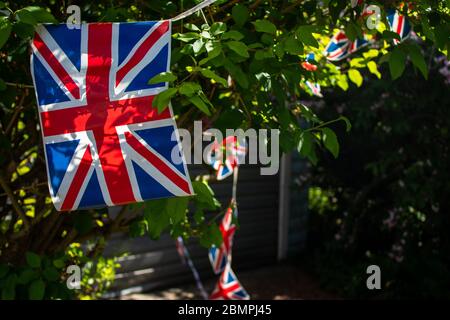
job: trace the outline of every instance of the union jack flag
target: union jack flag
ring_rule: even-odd
[[[232,270],[230,264],[227,264],[217,283],[215,288],[212,293],[210,297],[211,300],[249,300],[250,296],[242,286],[238,280],[236,276]]]
[[[396,33],[400,36],[400,40],[396,39],[393,40],[395,45],[406,39],[411,35],[412,28],[410,23],[406,17],[398,12],[397,10],[393,9],[392,9],[388,11],[387,15],[387,19],[390,26],[391,31],[395,32]]]
[[[348,50],[348,54],[351,54],[357,51],[367,45],[368,45],[369,42],[364,38],[360,38],[362,39],[357,39],[349,44]]]
[[[231,262],[231,255],[233,240],[236,229],[236,225],[232,223],[233,216],[237,217],[237,209],[235,206],[233,211],[230,205],[225,214],[219,227],[222,234],[223,241],[220,247],[213,246],[209,250],[209,259],[211,263],[214,273],[217,274],[221,273],[223,271],[227,264]]]
[[[216,176],[217,180],[222,180],[229,176],[233,174],[233,171],[235,167],[244,162],[245,157],[246,153],[246,145],[245,138],[239,138],[235,136],[229,136],[220,143],[219,144],[216,140],[207,154],[207,161],[217,172]]]
[[[318,83],[314,83],[307,80],[305,83],[307,87],[311,92],[314,95],[318,97],[322,98],[323,96],[321,92],[321,88],[319,84]]]
[[[340,30],[332,37],[328,45],[326,46],[325,51],[325,55],[329,61],[338,61],[343,59],[348,55],[347,50],[350,42],[348,38],[344,32]]]
[[[340,30],[333,36],[327,46],[326,46],[324,54],[329,61],[339,61],[346,58],[351,54],[357,51],[370,43],[364,38],[358,39],[351,41],[346,35],[344,31]]]
[[[316,71],[317,69],[317,65],[311,63],[315,61],[315,54],[313,53],[309,53],[306,57],[305,61],[304,62],[303,61],[301,65],[305,70],[310,71]]]
[[[62,211],[83,208],[118,205],[157,198],[189,195],[193,193],[189,175],[182,155],[180,142],[170,106],[159,114],[152,104],[155,95],[167,89],[167,83],[148,84],[149,79],[162,72],[168,71],[170,66],[171,21],[154,22],[116,23],[98,23],[82,24],[80,29],[68,29],[65,24],[37,26],[32,44],[31,67],[38,105],[46,159],[50,193],[55,207]],[[174,149],[183,159],[172,159],[171,154]]]

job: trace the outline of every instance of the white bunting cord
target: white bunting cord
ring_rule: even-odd
[[[239,166],[238,165],[234,168],[233,173],[233,177],[232,194],[232,201],[236,202],[237,187],[238,177],[238,170]]]
[[[200,10],[212,4],[218,0],[206,0],[188,10],[185,11],[175,17],[170,20],[174,21],[177,21],[183,19]]]
[[[208,300],[208,295],[203,285],[198,272],[190,256],[189,252],[184,244],[183,238],[179,236],[176,240],[177,250],[180,256],[184,263],[188,265],[194,277],[196,284],[197,287],[204,300]]]

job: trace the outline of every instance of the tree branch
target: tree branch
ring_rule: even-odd
[[[25,230],[28,230],[30,226],[25,214],[22,209],[10,188],[4,177],[2,173],[0,173],[0,184],[11,201],[11,203],[14,209],[20,218],[23,222]]]

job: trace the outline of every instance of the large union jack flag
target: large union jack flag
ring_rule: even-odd
[[[98,23],[82,24],[80,29],[68,29],[65,24],[37,26],[32,44],[31,69],[35,86],[46,158],[50,192],[55,207],[60,210],[118,205],[151,199],[175,196],[186,196],[192,194],[192,188],[185,162],[182,157],[181,147],[170,106],[159,114],[151,105],[155,95],[167,88],[167,83],[148,84],[148,80],[160,73],[169,70],[171,26],[170,21],[117,23]]]
[[[230,264],[227,264],[216,285],[215,288],[210,296],[210,300],[249,300],[250,296],[242,286],[238,280],[236,276],[232,270]]]
[[[236,207],[233,211],[231,205],[227,210],[219,226],[219,228],[222,234],[223,241],[220,247],[212,246],[209,250],[209,259],[215,274],[218,274],[222,272],[227,264],[231,262],[231,253],[234,235],[236,230],[236,226],[232,221],[234,216],[237,216]]]

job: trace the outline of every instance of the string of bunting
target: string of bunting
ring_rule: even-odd
[[[343,60],[366,46],[375,44],[378,39],[374,36],[369,36],[365,33],[361,37],[351,41],[343,30],[339,30],[332,36],[323,53],[326,59],[331,62],[338,62]],[[402,14],[396,9],[389,9],[386,16],[390,31],[397,34],[399,39],[395,38],[392,40],[394,45],[397,45],[411,36],[413,32],[411,24],[406,16]],[[309,80],[304,82],[304,88],[312,95],[322,98],[321,88],[319,84]],[[362,6],[361,18],[363,19],[375,13],[365,4],[363,0],[351,0],[352,9],[358,6]],[[305,61],[300,64],[306,70],[312,72],[317,71],[317,65],[311,62],[315,62],[314,53],[309,53],[306,57]],[[408,10],[412,5],[407,4]]]
[[[245,139],[239,140],[237,137],[233,136],[225,139],[210,152],[216,153],[215,162],[220,161],[216,154],[223,154],[223,150],[228,150],[229,155],[227,160],[234,165],[230,169],[233,175],[232,198],[219,227],[222,235],[222,243],[220,247],[212,246],[209,250],[209,259],[214,273],[220,275],[218,280],[212,293],[209,299],[216,300],[249,300],[250,296],[246,291],[237,278],[231,267],[233,239],[237,228],[236,223],[238,217],[237,200],[236,202],[237,193],[238,171],[239,166],[246,152]],[[215,168],[214,163],[209,163]]]
[[[208,295],[204,287],[199,274],[194,264],[187,248],[185,245],[182,237],[178,237],[176,240],[176,245],[177,251],[181,259],[183,264],[187,264],[189,267],[194,277],[196,284],[197,287],[203,299],[207,300],[208,299]]]
[[[209,250],[208,256],[214,273],[220,276],[213,291],[209,298],[213,300],[247,300],[251,298],[237,278],[231,267],[233,238],[237,228],[236,224],[238,213],[236,197],[239,165],[245,157],[246,151],[245,139],[240,140],[235,136],[229,136],[220,143],[216,141],[212,146],[207,155],[208,162],[216,171],[216,178],[220,181],[233,174],[232,198],[219,227],[222,235],[223,240],[220,247],[212,246]],[[351,41],[343,30],[339,30],[330,40],[323,53],[328,61],[337,62],[342,60],[370,44],[374,43],[376,39],[365,34],[360,38]],[[393,39],[395,46],[410,36],[412,32],[412,28],[407,18],[401,14],[396,9],[388,10],[387,17],[390,31],[397,33],[400,39]],[[181,257],[189,266],[194,276],[198,288],[205,300],[208,296],[181,236],[177,241],[177,249]],[[182,13],[171,20],[176,21],[184,18],[203,8],[212,4],[216,0],[207,0]],[[316,71],[318,67],[315,58],[315,54],[311,52],[307,54],[305,61],[301,63],[301,67],[306,70],[312,72]],[[307,80],[304,86],[314,95],[322,98],[320,84]],[[365,4],[361,15],[363,19],[372,13]],[[351,0],[352,8],[365,3],[361,0]]]
[[[236,197],[238,176],[238,167],[247,153],[245,139],[239,139],[235,136],[229,136],[221,142],[215,141],[209,151],[207,156],[208,162],[216,171],[216,179],[220,181],[233,174],[232,198],[219,227],[222,235],[223,240],[220,247],[212,246],[209,250],[208,256],[212,267],[215,274],[221,274],[212,293],[209,298],[214,300],[225,299],[248,300],[250,297],[238,280],[231,268],[231,252],[234,234],[237,227],[235,223],[238,216]],[[204,299],[209,299],[205,290],[197,270],[184,243],[182,238],[178,237],[176,243],[177,251],[183,262],[188,265],[195,279],[197,287]],[[171,19],[173,21],[177,21],[183,19],[196,12],[214,3],[217,0],[206,0],[201,3]]]
[[[229,136],[220,143],[215,143],[209,152],[210,165],[215,169],[221,180],[233,174],[232,194],[232,198],[219,226],[222,236],[222,243],[219,247],[213,246],[209,249],[208,256],[214,273],[220,276],[212,293],[208,298],[215,300],[246,300],[251,299],[249,295],[240,283],[231,267],[233,238],[237,227],[236,223],[238,216],[237,203],[236,198],[237,194],[238,168],[246,154],[245,139],[241,140],[234,136]],[[176,243],[178,252],[183,262],[189,266],[196,282],[197,287],[204,299],[208,299],[207,295],[197,270],[181,237],[179,237]],[[223,173],[226,168],[226,174]],[[220,165],[216,164],[220,161]]]

